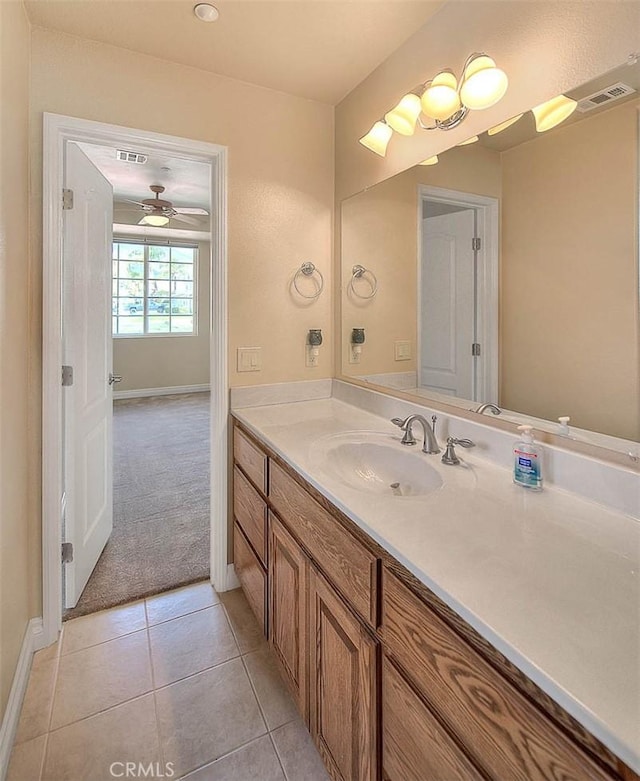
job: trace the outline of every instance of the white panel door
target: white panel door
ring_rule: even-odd
[[[111,324],[112,294],[112,221],[113,196],[112,187],[76,144],[69,142],[66,148],[65,187],[73,191],[73,208],[64,211],[63,262],[64,287],[63,302],[64,363],[74,367],[74,384],[64,389],[65,452],[64,473],[66,503],[64,539],[73,544],[74,554],[73,562],[65,565],[65,604],[67,608],[75,606],[111,533],[113,524],[112,474],[112,390],[108,380],[113,369]]]
[[[421,339],[419,380],[421,386],[443,394],[474,400],[474,359],[472,355],[472,345],[475,340],[475,280],[473,240],[475,233],[475,216],[472,208],[450,214],[431,217],[423,220],[421,258]]]

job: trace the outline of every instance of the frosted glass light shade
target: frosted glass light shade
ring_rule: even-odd
[[[439,162],[437,154],[419,163],[419,165],[424,166],[428,166],[437,164]]]
[[[381,121],[377,121],[368,133],[358,140],[362,145],[379,155],[384,157],[386,154],[386,149],[393,132],[390,126]]]
[[[478,55],[466,67],[460,92],[461,102],[470,109],[479,110],[488,108],[496,104],[504,95],[508,86],[508,79],[505,72],[497,67],[494,60],[486,55]]]
[[[472,137],[464,141],[457,145],[458,146],[462,146],[469,145],[478,141],[480,137],[476,136],[472,136]]]
[[[537,133],[544,132],[558,125],[569,117],[577,107],[577,102],[563,95],[560,95],[532,109],[535,119]]]
[[[517,122],[524,114],[520,114],[510,119],[491,128],[487,131],[489,136],[495,135],[501,132]]]
[[[163,215],[149,214],[144,217],[141,221],[142,224],[144,224],[156,227],[161,227],[167,225],[169,222],[169,218]]]
[[[437,120],[446,120],[454,114],[461,108],[460,99],[457,90],[457,81],[453,73],[449,71],[443,71],[436,76],[425,90],[421,99],[422,110],[427,116]]]
[[[412,92],[403,97],[396,107],[385,115],[386,123],[394,130],[402,135],[409,136],[414,133],[417,119],[422,110],[420,98]]]

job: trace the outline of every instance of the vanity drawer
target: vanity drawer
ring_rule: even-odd
[[[580,781],[604,781],[611,778],[602,771],[480,656],[472,649],[429,608],[389,571],[383,568],[382,622],[381,635],[389,653],[402,667],[433,708],[465,747],[475,763],[496,781]]]
[[[235,522],[234,527],[234,565],[236,573],[248,602],[260,625],[264,634],[267,630],[266,619],[267,577],[265,570],[243,534],[241,527]]]
[[[376,620],[377,567],[378,559],[345,529],[294,480],[280,467],[272,461],[270,467],[270,499],[271,503],[289,529],[328,577],[365,621],[375,626]]]
[[[483,781],[483,777],[462,752],[415,692],[403,676],[387,658],[383,655],[382,672],[382,747],[383,779],[390,781]]]
[[[267,457],[253,441],[251,440],[236,426],[234,429],[234,459],[241,467],[256,487],[266,495],[267,491]]]
[[[241,527],[251,545],[265,567],[267,562],[267,509],[266,504],[254,488],[236,466],[234,472],[234,489],[233,496],[234,516],[236,521]]]

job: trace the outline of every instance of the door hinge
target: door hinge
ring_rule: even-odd
[[[63,542],[61,546],[61,555],[63,564],[70,563],[73,561],[73,555],[74,553],[73,548],[73,544],[70,542]]]
[[[62,202],[63,210],[69,210],[73,209],[74,203],[74,195],[73,190],[64,188],[62,192]]]
[[[481,355],[481,347],[480,343],[473,343],[472,346],[472,356],[476,357]]]
[[[62,365],[62,386],[66,387],[68,386],[72,386],[74,381],[73,372],[73,367],[69,365]]]
[[[472,239],[472,250],[477,251],[481,250],[481,238],[477,237],[476,237]]]

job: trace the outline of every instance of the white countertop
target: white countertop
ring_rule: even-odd
[[[322,466],[318,440],[347,432],[383,432],[401,452],[400,432],[387,420],[332,398],[234,410],[234,415],[472,626],[624,762],[640,773],[640,522],[559,489],[548,488],[536,494],[513,484],[510,472],[459,448],[457,452],[476,480],[462,480],[450,473],[461,468],[440,465],[440,456],[419,454],[445,476],[445,487],[423,497],[382,497],[354,489]]]

